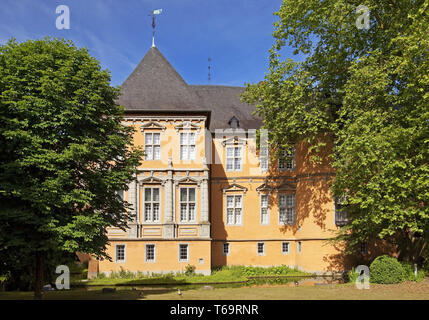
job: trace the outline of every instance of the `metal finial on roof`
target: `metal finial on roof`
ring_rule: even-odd
[[[152,26],[153,32],[152,43],[152,47],[155,47],[155,26],[156,28],[155,20],[155,16],[160,14],[162,13],[162,9],[156,9],[158,10],[153,10],[151,14],[148,16],[152,16]]]

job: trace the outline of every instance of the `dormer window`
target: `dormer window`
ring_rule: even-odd
[[[230,125],[230,128],[235,129],[239,128],[239,120],[234,116],[229,120],[228,124]]]

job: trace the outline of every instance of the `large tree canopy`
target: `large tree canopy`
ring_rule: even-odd
[[[270,67],[265,79],[258,84],[248,84],[243,100],[257,105],[257,113],[265,119],[264,126],[269,130],[271,143],[288,148],[299,140],[309,141],[314,160],[318,161],[318,151],[325,143],[318,138],[323,134],[331,137],[335,145],[332,160],[336,173],[332,188],[334,195],[347,204],[351,223],[342,229],[338,239],[348,240],[351,248],[365,240],[386,239],[399,246],[400,254],[404,254],[404,248],[408,248],[408,258],[415,259],[423,255],[429,236],[429,44],[429,0],[378,1],[340,1],[284,0],[279,11],[275,13],[279,18],[274,33],[275,43],[270,51]],[[355,23],[363,13],[355,11],[361,4],[369,9],[369,29],[359,29]],[[286,45],[294,48],[296,53],[305,56],[301,61],[282,60],[282,51]]]
[[[78,49],[69,41],[47,38],[39,41],[29,41],[19,44],[13,40],[0,47],[0,257],[0,274],[17,268],[17,261],[33,263],[21,267],[37,271],[36,288],[40,295],[41,278],[47,257],[60,252],[82,252],[104,257],[107,242],[106,227],[111,226],[125,228],[129,217],[128,205],[118,194],[118,190],[127,190],[127,183],[131,180],[143,151],[133,147],[132,128],[121,125],[124,109],[114,103],[120,90],[110,86],[110,73],[101,69],[99,62],[88,54],[87,49]]]

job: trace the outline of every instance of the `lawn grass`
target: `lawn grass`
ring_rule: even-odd
[[[182,296],[179,297],[175,288],[149,288],[142,290],[118,290],[114,293],[104,293],[99,289],[89,291],[83,290],[60,291],[46,292],[44,298],[48,300],[134,300],[140,299],[145,300],[258,300],[375,300],[396,300],[400,299],[409,300],[429,300],[429,279],[427,278],[423,281],[418,283],[407,281],[403,283],[392,285],[381,285],[371,284],[370,289],[366,290],[360,290],[356,288],[354,284],[341,284],[321,286],[302,286],[276,285],[278,286],[264,285],[251,287],[231,288],[214,288],[210,290],[199,289],[182,291]],[[33,292],[0,292],[0,300],[33,299]]]

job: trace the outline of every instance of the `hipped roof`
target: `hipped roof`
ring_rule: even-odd
[[[188,111],[211,111],[211,117],[210,130],[229,128],[229,121],[234,115],[239,121],[241,129],[257,129],[262,125],[262,121],[251,115],[255,107],[241,102],[239,94],[244,91],[243,87],[218,86],[210,85],[188,85],[156,47],[151,47],[144,57],[123,84],[118,103],[124,106],[126,110],[134,113],[139,110],[144,111],[167,111],[171,112],[175,110],[183,112]]]

